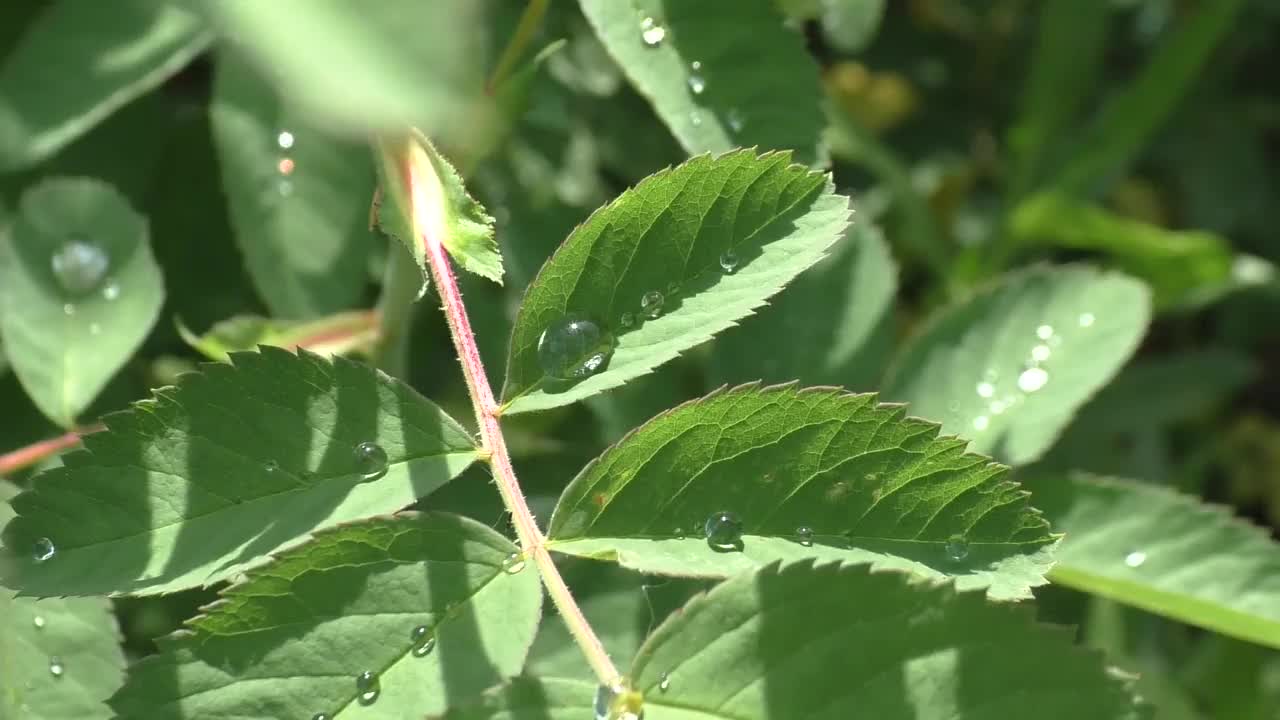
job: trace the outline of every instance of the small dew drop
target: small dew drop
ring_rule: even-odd
[[[733,108],[727,112],[726,120],[731,130],[735,132],[741,132],[745,125],[745,121],[740,110]]]
[[[695,67],[694,72],[689,75],[687,82],[691,92],[695,95],[701,95],[705,90],[706,86],[706,82],[702,75],[697,72]]]
[[[102,294],[103,299],[110,301],[117,300],[121,293],[120,285],[114,281],[108,281],[106,285],[103,287]]]
[[[277,170],[280,175],[285,176],[291,175],[295,169],[295,163],[291,158],[283,157],[277,161]]]
[[[411,634],[411,639],[413,643],[412,655],[419,658],[429,655],[433,650],[436,644],[436,639],[430,632],[429,628],[426,625],[415,627]]]
[[[1137,568],[1143,565],[1147,558],[1147,553],[1140,551],[1134,551],[1126,555],[1124,562],[1127,567],[1132,568]]]
[[[795,531],[795,535],[798,543],[805,547],[809,547],[813,545],[814,530],[808,526],[800,526]]]
[[[1040,344],[1033,347],[1030,354],[1033,361],[1038,363],[1047,361],[1051,355],[1051,349],[1048,345]]]
[[[266,473],[272,474],[278,472],[280,468],[279,464],[274,460],[270,460],[263,466]]]
[[[665,300],[664,295],[660,292],[655,290],[647,292],[641,297],[641,312],[650,319],[660,317]]]
[[[522,571],[526,567],[526,562],[523,556],[519,553],[511,553],[502,561],[502,569],[505,573],[514,575]]]
[[[280,149],[287,150],[293,147],[295,139],[293,134],[286,130],[281,130],[277,136],[277,144]]]
[[[82,239],[72,239],[63,244],[51,258],[51,265],[54,276],[65,293],[74,296],[81,296],[95,289],[104,280],[111,261],[105,251],[99,247]]]
[[[720,511],[711,514],[704,524],[704,535],[709,545],[716,550],[724,551],[740,549],[742,544],[743,524],[736,514],[726,511]]]
[[[673,534],[677,540],[684,540],[686,536],[683,527],[678,527],[674,529]]]
[[[56,678],[61,678],[65,672],[65,666],[62,660],[56,656],[51,656],[49,663],[49,673]]]
[[[630,312],[622,313],[620,320],[620,326],[624,329],[631,329],[636,323],[635,315]]]
[[[550,324],[541,335],[537,350],[539,362],[544,372],[553,379],[576,380],[588,377],[602,368],[613,352],[614,337],[591,320],[576,314],[570,314]]]
[[[1037,337],[1042,340],[1047,340],[1054,335],[1054,331],[1052,327],[1046,324],[1047,325],[1041,325],[1037,327],[1036,332]]]
[[[75,314],[75,306],[71,303],[65,303],[63,306],[63,310],[64,314],[70,316]]]
[[[989,427],[990,421],[990,417],[983,415],[981,415],[974,418],[972,422],[973,428],[978,431],[984,431]]]
[[[1039,367],[1031,367],[1023,371],[1018,377],[1017,384],[1020,390],[1027,393],[1035,392],[1043,388],[1047,383],[1049,379],[1049,375],[1047,371]]]
[[[739,258],[736,252],[731,249],[723,251],[719,259],[719,263],[722,270],[727,274],[731,274],[735,272],[739,264]]]
[[[35,540],[33,551],[33,557],[36,562],[44,562],[53,558],[56,554],[56,548],[53,542],[47,537],[43,537]]]
[[[38,615],[33,618],[33,623],[35,628],[39,629],[43,629],[46,625],[46,621],[44,617]]]
[[[667,692],[670,687],[670,674],[667,672],[662,672],[659,677],[658,689],[662,692]]]
[[[326,713],[321,712],[313,715],[311,720],[331,720],[331,716]]]
[[[960,535],[953,535],[947,542],[945,546],[945,551],[948,558],[954,562],[959,562],[964,560],[969,555],[969,547],[968,543],[964,537]]]
[[[357,467],[364,481],[376,479],[386,473],[388,466],[388,457],[386,451],[375,442],[367,441],[359,444],[355,447],[354,452]]]
[[[651,17],[645,17],[641,23],[641,36],[643,41],[646,46],[653,48],[660,46],[666,36],[666,29]]]
[[[358,694],[357,699],[360,704],[366,706],[373,704],[378,698],[380,694],[380,681],[377,675],[371,671],[365,671],[356,677],[356,687]]]
[[[1086,312],[1079,315],[1078,322],[1079,327],[1084,328],[1092,327],[1096,319],[1093,313]]]
[[[995,392],[995,388],[992,383],[983,381],[977,384],[976,391],[979,396],[983,398],[990,398],[994,396]]]

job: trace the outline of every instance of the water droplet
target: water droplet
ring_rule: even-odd
[[[1037,327],[1036,332],[1037,337],[1042,340],[1047,340],[1054,335],[1054,331],[1052,327],[1048,325],[1041,325]]]
[[[593,707],[595,720],[643,720],[643,698],[641,694],[632,688],[629,679],[623,677],[610,684],[602,684],[598,687]]]
[[[354,450],[357,467],[362,476],[364,481],[373,480],[385,474],[388,468],[388,457],[386,451],[375,442],[367,441],[357,445]]]
[[[699,95],[703,93],[706,87],[706,81],[700,73],[696,72],[697,68],[694,68],[694,72],[691,73],[687,79],[687,83],[690,90],[694,95]],[[694,62],[695,66],[701,64]]]
[[[730,249],[724,251],[719,258],[719,264],[723,271],[728,274],[735,272],[739,264],[739,258],[735,251]]]
[[[60,658],[56,656],[52,656],[49,661],[49,672],[56,678],[61,678],[64,674],[65,670],[65,666]]]
[[[433,650],[436,644],[436,638],[431,634],[429,629],[426,625],[415,627],[411,634],[411,638],[414,644],[412,651],[413,656],[421,658],[429,655]]]
[[[983,415],[981,415],[974,418],[972,422],[973,428],[978,431],[984,431],[989,427],[990,421],[990,417]]]
[[[284,150],[292,149],[295,139],[293,134],[286,130],[281,130],[277,136],[277,143],[278,147]]]
[[[994,396],[995,388],[991,382],[979,382],[976,388],[976,391],[979,396],[983,398],[990,398]]]
[[[1024,392],[1029,393],[1035,392],[1044,387],[1049,379],[1049,375],[1047,371],[1042,368],[1036,367],[1031,367],[1023,371],[1019,376],[1017,382],[1018,387]]]
[[[56,553],[56,548],[53,542],[47,537],[43,537],[35,540],[33,551],[33,557],[36,562],[44,562],[53,558]]]
[[[74,315],[75,311],[75,306],[70,303],[66,303],[63,307],[64,314],[69,316]]]
[[[285,176],[291,175],[295,169],[295,163],[291,158],[283,157],[277,161],[277,170],[280,175]]]
[[[661,692],[667,692],[670,687],[670,674],[667,672],[662,672],[659,677],[659,682],[658,687]]]
[[[1147,558],[1147,553],[1140,551],[1133,551],[1126,556],[1124,561],[1126,566],[1130,568],[1137,568],[1143,565]]]
[[[683,527],[676,527],[673,532],[675,539],[680,540],[684,540],[686,536]]]
[[[1033,347],[1031,351],[1031,357],[1034,362],[1045,362],[1051,356],[1051,348],[1047,345],[1041,344]]]
[[[588,377],[602,368],[614,349],[614,337],[594,322],[580,315],[570,314],[554,322],[545,329],[540,338],[537,350],[540,364],[547,375],[555,379],[574,380]]]
[[[657,47],[662,43],[666,36],[666,29],[651,17],[645,17],[641,23],[641,36],[645,45],[649,47]]]
[[[264,466],[265,472],[269,473],[274,473],[278,472],[280,467],[278,463],[274,460],[269,460]]]
[[[331,716],[326,713],[321,712],[316,714],[312,718],[312,720],[331,720]]]
[[[102,297],[107,301],[115,301],[120,295],[121,290],[119,284],[113,280],[109,280],[102,290]]]
[[[743,525],[741,521],[734,513],[726,511],[720,511],[711,514],[704,524],[704,535],[709,545],[715,550],[735,550],[741,547],[742,541]]]
[[[635,325],[635,315],[630,312],[622,313],[620,320],[620,324],[623,329],[629,329]]]
[[[689,120],[692,126],[699,127],[703,122],[702,113],[695,109],[690,112],[689,116]]]
[[[662,311],[665,300],[664,295],[660,292],[655,290],[647,292],[641,297],[641,310],[644,315],[652,319],[659,317]]]
[[[63,291],[73,296],[81,296],[97,288],[106,275],[110,262],[109,257],[103,249],[82,239],[72,239],[63,244],[51,259],[52,271]]]
[[[1081,328],[1086,328],[1091,327],[1094,323],[1096,318],[1095,318],[1094,314],[1086,312],[1079,315],[1078,319],[1078,323]]]
[[[745,124],[745,120],[742,115],[741,111],[736,108],[732,108],[727,112],[726,120],[731,130],[735,132],[741,132]]]
[[[795,535],[798,542],[801,546],[809,547],[813,545],[814,532],[810,526],[800,526],[795,531]]]
[[[33,619],[33,623],[36,629],[42,629],[46,626],[46,621],[44,617],[36,615]]]
[[[948,558],[956,563],[962,561],[969,555],[969,545],[965,538],[961,535],[953,535],[947,542],[945,546],[945,551]]]
[[[365,671],[356,677],[356,686],[358,694],[357,699],[359,704],[367,706],[373,704],[378,698],[380,694],[380,681],[378,676],[371,671]]]
[[[502,570],[508,574],[516,574],[522,571],[526,567],[526,562],[523,556],[519,553],[511,553],[502,561]]]

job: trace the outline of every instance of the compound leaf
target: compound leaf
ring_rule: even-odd
[[[444,710],[518,672],[532,642],[541,613],[541,586],[533,567],[509,574],[503,561],[518,550],[510,541],[480,523],[453,515],[408,513],[362,521],[317,533],[312,541],[283,553],[230,588],[185,630],[160,641],[161,655],[148,657],[133,667],[127,684],[110,702],[122,719],[157,720],[212,717],[310,718],[324,712],[327,717],[406,718]],[[364,696],[355,679],[366,671],[377,675],[377,696]]]
[[[702,156],[651,176],[594,214],[570,235],[528,288],[513,327],[503,398],[509,413],[543,409],[566,404],[627,382],[697,345],[754,311],[800,272],[817,262],[846,229],[849,215],[848,199],[835,194],[829,177],[790,163],[790,154],[740,150],[717,157]],[[539,358],[539,343],[547,327],[578,314],[589,319],[617,342],[611,355],[597,372],[572,385],[547,374]]]
[[[646,423],[587,466],[567,487],[550,521],[550,547],[560,552],[615,561],[642,572],[719,578],[779,560],[818,558],[908,569],[929,577],[954,576],[962,588],[986,587],[994,598],[1028,597],[1028,588],[1042,584],[1054,538],[1041,514],[1029,506],[1027,494],[1005,477],[1006,469],[980,456],[965,453],[962,439],[937,437],[938,425],[906,416],[903,406],[877,405],[875,395],[852,395],[833,388],[743,386],[682,405]],[[705,522],[725,510],[738,516],[744,532],[736,548],[713,547],[704,536]]]
[[[235,353],[230,364],[208,364],[127,411],[106,416],[107,431],[85,436],[85,450],[63,456],[65,466],[44,473],[12,504],[19,515],[3,531],[7,544],[21,553],[17,561],[21,592],[27,595],[151,594],[210,584],[234,575],[310,532],[343,522],[400,509],[456,476],[472,462],[477,452],[468,433],[440,409],[398,381],[356,362],[264,347],[260,353]]]

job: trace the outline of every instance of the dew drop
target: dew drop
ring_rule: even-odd
[[[630,312],[622,313],[620,320],[620,326],[624,329],[630,329],[636,324],[635,315]]]
[[[44,617],[38,615],[33,618],[33,623],[35,628],[39,629],[43,629],[46,625],[46,621]]]
[[[365,671],[356,677],[356,687],[358,694],[357,699],[359,704],[367,706],[373,704],[378,698],[380,694],[380,681],[378,676],[371,671]]]
[[[989,427],[990,419],[987,415],[981,415],[974,418],[972,422],[973,428],[978,431],[984,431]]]
[[[655,290],[647,292],[641,297],[641,312],[646,316],[652,319],[660,316],[662,311],[665,300],[664,295],[660,292]]]
[[[35,540],[33,551],[33,557],[36,562],[44,562],[53,558],[56,554],[56,548],[53,542],[47,537],[43,537]]]
[[[645,17],[641,23],[641,36],[645,45],[652,48],[656,48],[662,43],[666,36],[666,29],[651,17]]]
[[[277,143],[278,147],[284,150],[292,149],[295,139],[293,134],[286,130],[281,130],[277,136]]]
[[[702,113],[698,110],[695,109],[690,112],[689,119],[690,124],[694,127],[698,127],[702,125],[703,121]]]
[[[103,299],[107,301],[115,301],[120,295],[121,289],[119,284],[113,280],[109,280],[105,286],[103,287],[102,294]]]
[[[75,306],[70,303],[64,303],[63,308],[64,314],[70,316],[75,314]]]
[[[995,388],[991,382],[979,382],[976,388],[976,391],[979,396],[983,398],[990,398],[994,396]]]
[[[279,471],[280,467],[277,461],[273,460],[269,460],[264,466],[264,471],[270,474],[275,473]]]
[[[1041,325],[1037,327],[1036,332],[1037,337],[1042,340],[1047,340],[1054,335],[1054,331],[1052,327],[1046,324],[1047,325]]]
[[[745,125],[745,121],[740,110],[733,108],[727,112],[726,120],[731,130],[735,132],[741,132]]]
[[[415,627],[411,634],[411,639],[414,644],[412,651],[413,656],[420,658],[429,655],[433,650],[436,644],[436,638],[431,634],[429,629],[426,625]]]
[[[386,451],[375,442],[367,441],[357,445],[354,450],[357,467],[364,481],[369,481],[382,476],[388,470],[388,457]]]
[[[296,166],[294,160],[287,157],[283,157],[278,160],[276,168],[278,173],[282,176],[290,176],[294,171]]]
[[[593,707],[595,720],[643,720],[643,699],[641,694],[632,688],[629,679],[622,677],[610,684],[602,684],[598,687]]]
[[[662,672],[659,677],[658,689],[662,692],[667,692],[670,687],[670,674],[667,672]]]
[[[1040,344],[1033,347],[1030,354],[1033,361],[1038,363],[1047,361],[1051,355],[1051,349],[1048,345]]]
[[[969,547],[968,543],[964,537],[960,535],[953,535],[947,542],[944,549],[948,558],[954,562],[959,562],[964,560],[969,555]]]
[[[326,713],[321,712],[313,715],[311,720],[331,720],[331,716]]]
[[[810,526],[800,526],[795,531],[795,535],[798,543],[805,547],[809,547],[813,545],[814,532]]]
[[[65,666],[62,660],[56,656],[51,656],[49,662],[49,672],[56,678],[61,678],[65,672]]]
[[[1023,371],[1019,376],[1017,382],[1019,389],[1027,393],[1035,392],[1044,387],[1047,383],[1049,379],[1049,375],[1047,371],[1039,367],[1031,367]]]
[[[686,536],[683,527],[676,527],[673,532],[675,539],[680,540],[684,540]]]
[[[688,76],[687,83],[691,92],[695,95],[701,95],[705,90],[706,86],[706,82],[702,75],[697,72],[697,67],[695,67],[693,72]],[[700,66],[700,63],[695,62],[694,66]]]
[[[1096,318],[1095,318],[1094,314],[1086,312],[1079,315],[1078,322],[1079,327],[1084,328],[1091,327],[1094,323]]]
[[[63,244],[51,259],[52,271],[63,291],[72,296],[81,296],[95,289],[103,280],[108,270],[110,262],[109,257],[103,249],[82,239],[72,239]]]
[[[1147,558],[1147,553],[1140,551],[1133,551],[1126,556],[1124,561],[1126,566],[1130,568],[1137,568],[1143,565]]]
[[[526,562],[523,556],[519,553],[511,553],[502,561],[502,569],[505,573],[514,575],[522,571],[526,567]]]
[[[614,337],[591,320],[576,314],[570,314],[550,324],[541,335],[537,349],[539,362],[544,372],[552,378],[564,380],[577,380],[591,376],[604,366],[614,349]]]
[[[719,259],[719,263],[722,270],[727,274],[731,274],[735,272],[740,262],[739,258],[735,251],[730,249],[723,252]]]
[[[743,524],[736,514],[726,511],[718,511],[710,515],[704,524],[704,535],[709,545],[714,549],[724,551],[740,549],[742,544]]]

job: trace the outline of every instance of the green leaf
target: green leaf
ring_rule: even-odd
[[[1140,283],[1121,274],[1100,272],[1087,266],[1040,267],[1008,275],[1001,282],[936,315],[913,340],[903,347],[886,383],[885,397],[910,403],[912,413],[942,421],[943,431],[970,437],[972,449],[1014,465],[1030,462],[1045,452],[1079,407],[1114,375],[1140,342],[1149,320],[1149,291]]]
[[[21,590],[25,595],[151,594],[216,583],[261,562],[263,557],[321,528],[404,507],[456,476],[474,460],[476,452],[468,433],[434,405],[403,384],[368,367],[337,357],[331,362],[305,352],[299,355],[265,346],[260,353],[234,353],[231,365],[210,364],[127,411],[106,416],[107,431],[85,437],[85,451],[65,455],[65,467],[44,473],[13,504],[19,515],[3,532],[11,548],[38,548],[47,540],[57,554],[41,563],[25,551],[20,559]],[[375,442],[387,455],[386,473],[376,474],[378,463],[363,460],[358,445]]]
[[[795,150],[798,161],[808,165],[825,165],[827,160],[819,138],[823,124],[819,70],[800,33],[783,26],[783,18],[771,0],[738,0],[714,2],[663,2],[659,0],[580,0],[579,5],[600,39],[640,93],[646,97],[688,153],[724,152],[736,147]],[[748,63],[753,71],[747,75],[739,71]]]
[[[190,629],[160,640],[162,653],[134,665],[126,685],[110,702],[121,717],[151,720],[216,717],[310,718],[321,712],[330,717],[407,718],[444,710],[519,672],[534,636],[541,614],[541,585],[532,566],[514,574],[504,571],[504,560],[518,550],[510,541],[480,523],[453,515],[410,513],[363,521],[318,533],[312,541],[286,552],[223,592],[222,599],[189,623]],[[379,692],[373,702],[362,702],[355,678],[367,670],[378,675]],[[415,639],[415,629],[423,628],[422,640]]]
[[[789,153],[756,154],[747,149],[716,157],[702,156],[648,178],[594,214],[571,234],[527,289],[513,329],[503,399],[509,414],[565,405],[641,376],[750,314],[803,270],[817,262],[846,229],[849,216],[848,199],[835,194],[830,179],[790,162]],[[572,314],[584,315],[617,340],[612,355],[600,371],[571,387],[546,375],[538,357],[539,340],[546,328]],[[662,295],[660,316],[650,320],[642,311],[642,297],[655,292]],[[731,259],[731,273],[721,266]],[[623,317],[635,319],[628,329]]]
[[[1103,109],[1097,120],[1082,136],[1073,160],[1053,184],[1056,189],[1071,193],[1087,193],[1103,182],[1111,179],[1135,160],[1151,137],[1174,111],[1210,58],[1212,51],[1227,34],[1239,13],[1247,4],[1245,0],[1214,0],[1200,5],[1181,20],[1181,25],[1157,48],[1130,87],[1123,91]]]
[[[429,275],[427,271],[426,243],[439,242],[464,269],[501,284],[503,271],[502,260],[494,234],[493,219],[478,202],[470,196],[459,173],[435,148],[428,138],[416,131],[398,137],[383,139],[376,147],[382,201],[376,208],[377,218],[384,232],[400,240],[412,254],[423,273],[424,287]]]
[[[125,660],[120,648],[116,621],[109,602],[100,598],[52,598],[40,600],[14,597],[12,592],[0,587],[0,717],[28,720],[97,720],[113,717],[104,702],[123,682]],[[14,515],[6,502],[19,491],[11,484],[0,479],[0,527]]]
[[[121,0],[105,3],[94,0],[61,0],[48,4],[4,58],[0,70],[0,172],[21,169],[43,161],[122,106],[155,87],[182,68],[208,45],[210,36],[196,16],[181,8],[148,0]]]
[[[878,227],[855,222],[846,241],[827,259],[801,277],[766,308],[716,340],[710,375],[716,384],[752,381],[783,382],[798,380],[807,384],[831,384],[853,389],[875,388],[888,360],[894,338],[892,310],[897,287],[898,270]],[[786,343],[772,344],[770,338],[787,338]]]
[[[994,598],[1028,597],[1028,588],[1042,584],[1054,538],[1040,513],[1028,506],[1027,493],[1005,478],[1006,469],[980,456],[963,453],[964,440],[937,437],[938,425],[906,416],[902,406],[877,405],[875,395],[852,395],[836,389],[744,386],[685,404],[648,422],[591,463],[567,486],[549,524],[550,547],[559,552],[614,561],[642,572],[719,578],[782,559],[817,558],[908,569],[929,577],[955,576],[961,588],[987,587]],[[739,516],[744,532],[736,552],[713,549],[703,535],[705,522],[723,510]],[[806,542],[800,527],[812,529],[812,542]]]
[[[437,718],[445,720],[579,720],[591,716],[597,685],[579,680],[545,677],[517,677],[503,685],[492,689],[472,703],[452,709]],[[662,716],[646,714],[645,717],[660,720]]]
[[[322,356],[341,354],[367,348],[378,337],[377,314],[371,311],[354,311],[334,315],[311,322],[293,323],[257,316],[238,316],[219,322],[203,335],[197,336],[179,322],[178,330],[184,341],[210,359],[222,362],[228,361],[232,352],[255,350],[260,345],[269,345],[289,349],[303,348]]]
[[[903,574],[830,564],[815,567],[807,562],[763,568],[759,573],[738,575],[692,601],[656,630],[637,655],[631,670],[632,685],[643,694],[646,719],[720,718],[738,720],[772,720],[863,717],[890,720],[958,720],[1023,717],[1031,707],[1042,720],[1126,720],[1145,716],[1125,679],[1116,677],[1096,652],[1074,646],[1069,630],[1036,624],[1030,606],[987,603],[980,593],[962,593],[947,585],[912,582]]]
[[[374,174],[365,145],[336,138],[319,130],[301,114],[284,107],[269,84],[255,76],[246,63],[228,52],[221,55],[217,67],[210,116],[230,219],[254,285],[274,315],[286,318],[311,318],[356,306],[368,282],[367,257],[375,239],[368,227],[369,202],[374,190]]]
[[[273,83],[300,116],[355,137],[374,131],[399,131],[408,126],[420,126],[433,135],[443,128],[479,129],[472,103],[483,87],[483,51],[484,3],[450,3],[395,0],[353,4],[345,0],[219,0],[215,2],[188,1],[189,6],[205,15],[224,37],[230,38]]]
[[[1156,307],[1167,307],[1184,302],[1196,292],[1225,283],[1231,277],[1234,260],[1230,244],[1225,238],[1210,232],[1193,230],[1177,231],[1122,217],[1099,207],[1073,201],[1061,194],[1045,193],[1030,198],[1019,205],[1010,217],[1009,232],[1024,245],[1042,243],[1075,249],[1102,252],[1111,257],[1119,268],[1146,281],[1153,289]]]
[[[163,281],[151,252],[147,222],[112,187],[93,179],[49,179],[27,190],[6,237],[0,235],[0,326],[15,372],[38,407],[50,418],[68,428],[130,357],[154,325],[164,300]]]
[[[1161,487],[1131,481],[1079,475],[1052,475],[1027,480],[1036,500],[1052,519],[1055,527],[1066,532],[1051,580],[1213,631],[1280,649],[1280,546],[1263,530],[1231,516],[1229,511]]]

